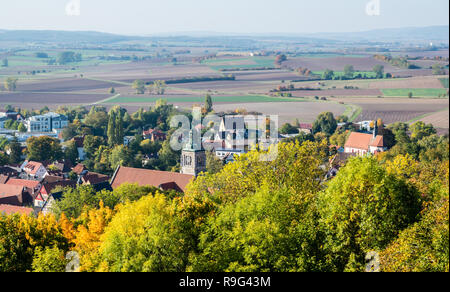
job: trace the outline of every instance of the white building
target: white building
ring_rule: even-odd
[[[68,127],[69,123],[68,119],[66,116],[51,112],[43,115],[34,116],[26,120],[25,124],[29,132],[48,132],[57,131]]]

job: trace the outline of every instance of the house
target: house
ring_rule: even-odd
[[[123,184],[128,183],[133,184],[137,184],[140,186],[151,186],[159,188],[163,190],[174,190],[180,192],[185,192],[186,187],[189,183],[194,177],[193,175],[183,174],[171,172],[159,171],[154,170],[140,169],[118,166],[115,172],[111,181],[111,185],[114,190]]]
[[[52,213],[52,208],[55,202],[61,200],[63,195],[63,192],[58,192],[56,193],[50,194],[48,198],[44,204],[42,206],[41,211],[43,215],[47,215],[51,213]]]
[[[11,178],[5,183],[8,185],[12,185],[24,187],[23,200],[24,203],[32,203],[35,196],[35,195],[40,188],[41,187],[41,183],[39,181]]]
[[[39,115],[31,117],[24,122],[29,132],[52,132],[60,130],[68,127],[69,123],[68,118],[64,115],[57,114],[57,113],[50,112],[43,115]]]
[[[27,174],[29,178],[38,179],[40,180],[44,178],[48,173],[46,168],[43,163],[31,161],[25,161],[21,168]]]
[[[109,176],[93,172],[88,172],[81,176],[80,177],[78,183],[84,185],[89,185],[93,186],[94,190],[97,192],[104,190],[107,190],[112,191],[112,189],[109,181],[110,177]]]
[[[5,204],[9,205],[22,206],[24,202],[23,199],[24,193],[23,195],[25,187],[21,186],[4,184],[0,184],[0,204]]]
[[[11,205],[1,204],[0,207],[0,215],[11,215],[15,214],[28,215],[32,214],[34,210],[31,208],[24,207]]]
[[[61,181],[44,183],[41,187],[34,199],[34,206],[37,207],[43,207],[45,203],[57,187],[63,187],[63,188],[67,187],[76,188],[77,184],[75,181],[69,180],[63,180]]]
[[[166,134],[159,130],[154,129],[150,129],[146,131],[143,131],[143,136],[144,140],[150,139],[152,142],[159,141],[165,141],[167,138]]]
[[[299,126],[299,132],[302,133],[302,132],[306,134],[310,134],[313,133],[313,125],[310,123],[300,123]]]
[[[386,151],[387,149],[384,144],[384,140],[382,135],[377,135],[375,130],[373,135],[364,133],[352,132],[346,142],[344,148],[346,153],[355,153],[359,155],[364,155],[368,153],[374,154]]]

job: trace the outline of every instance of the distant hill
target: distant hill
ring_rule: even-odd
[[[421,27],[399,28],[382,29],[359,32],[339,33],[324,33],[310,34],[309,36],[322,38],[355,41],[371,40],[374,41],[444,41],[448,42],[449,38],[449,26],[431,26],[429,27]]]
[[[0,30],[0,41],[21,42],[38,42],[61,43],[110,43],[140,38],[138,37],[131,37],[92,31],[62,31],[40,30]]]
[[[62,31],[40,30],[0,30],[0,41],[18,42],[61,43],[112,43],[124,41],[141,40],[176,39],[183,40],[192,40],[201,41],[207,39],[217,39],[222,40],[227,39],[235,41],[238,40],[265,39],[280,40],[293,39],[297,41],[309,42],[364,41],[391,42],[401,41],[414,42],[430,42],[439,41],[448,43],[449,37],[449,26],[432,26],[428,27],[422,27],[382,29],[359,32],[335,33],[293,34],[287,34],[283,33],[275,34],[247,34],[202,32],[169,33],[144,36],[127,36],[91,31]]]

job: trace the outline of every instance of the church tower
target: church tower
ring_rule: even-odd
[[[205,150],[202,150],[202,147],[195,147],[193,140],[193,135],[192,130],[189,135],[189,141],[182,151],[181,156],[181,174],[188,174],[196,176],[202,172],[206,171],[206,154]]]

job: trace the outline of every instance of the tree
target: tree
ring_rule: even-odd
[[[280,129],[280,133],[283,134],[298,134],[299,132],[298,128],[297,128],[293,126],[289,123],[285,123]]]
[[[71,51],[63,51],[65,52],[60,52],[57,57],[56,62],[61,65],[64,65],[68,63],[76,62],[80,62],[82,59],[82,55]]]
[[[2,61],[2,67],[8,67],[9,65],[9,63],[7,58],[4,58]]]
[[[14,137],[12,141],[9,145],[10,152],[9,155],[9,163],[13,165],[17,164],[18,163],[23,159],[21,159],[22,153],[22,149],[20,144],[17,139],[17,137]]]
[[[448,194],[445,198],[429,206],[424,210],[422,218],[419,222],[401,232],[398,238],[393,242],[384,250],[380,253],[381,267],[382,271],[389,272],[449,272],[449,199]]]
[[[109,93],[111,94],[114,94],[116,91],[114,87],[112,87],[109,89]]]
[[[352,158],[339,172],[337,176],[331,181],[326,189],[320,194],[318,206],[321,218],[321,227],[326,235],[324,246],[326,253],[330,255],[327,263],[332,271],[361,271],[365,263],[365,256],[367,252],[375,250],[379,251],[385,248],[392,240],[396,238],[399,232],[415,221],[421,209],[421,202],[417,190],[401,178],[388,173],[377,161],[374,157]]]
[[[275,59],[275,64],[279,66],[283,63],[282,62],[286,61],[287,59],[286,55],[282,54],[278,55],[277,55]]]
[[[144,94],[145,92],[145,82],[141,80],[135,80],[132,85],[132,88],[136,90],[136,94]]]
[[[60,249],[56,246],[51,247],[37,247],[33,256],[32,269],[33,272],[65,272],[66,265],[68,264],[68,260],[66,260],[65,255],[65,251]]]
[[[76,145],[75,141],[70,141],[64,152],[64,156],[66,160],[71,161],[72,164],[75,164],[79,156],[78,150]]]
[[[411,92],[408,93],[408,98],[412,99],[413,97],[413,93]]]
[[[428,125],[421,121],[418,121],[411,125],[410,126],[409,128],[411,132],[411,138],[416,140],[417,141],[423,139],[423,138],[431,135],[436,134],[436,128],[435,130],[432,124],[428,124]]]
[[[94,158],[96,153],[100,146],[104,145],[104,140],[102,137],[90,135],[86,135],[84,139],[84,143],[83,144],[84,150],[88,158],[90,159]]]
[[[333,70],[327,69],[323,72],[323,74],[322,78],[325,80],[332,80],[334,76],[335,75]]]
[[[376,65],[373,67],[373,71],[376,75],[377,80],[378,79],[382,79],[384,76],[384,66],[382,65]]]
[[[224,164],[222,160],[216,157],[215,153],[213,152],[207,151],[206,154],[206,168],[208,173],[214,174],[220,172],[223,168]]]
[[[53,138],[46,136],[39,137],[31,137],[27,140],[27,144],[28,160],[39,161],[45,161],[47,160],[52,161],[60,160],[63,156],[62,148],[58,139]]]
[[[330,112],[323,112],[325,113],[321,113],[313,124],[313,132],[316,133],[321,132],[327,135],[327,136],[331,136],[336,131],[337,127],[337,123],[332,113]]]
[[[161,193],[157,193],[153,196],[146,196],[136,202],[123,206],[108,225],[102,239],[99,250],[101,262],[97,271],[122,272],[185,272],[188,261],[189,251],[193,249],[194,241],[190,239],[191,228],[186,228],[179,211],[173,209],[170,202]]]
[[[213,109],[213,105],[211,95],[207,94],[205,98],[205,109],[206,113],[208,113],[212,111]]]
[[[38,258],[47,259],[52,257],[45,256],[42,251],[49,247],[55,247],[64,252],[68,251],[69,247],[69,243],[64,234],[62,226],[56,221],[55,217],[51,215],[45,216],[41,214],[36,218],[33,216],[22,215],[22,216],[17,215],[7,216],[0,215],[0,272],[24,272],[31,271],[33,267],[33,260]],[[40,257],[35,257],[36,250],[41,251],[36,254]]]
[[[18,131],[23,133],[27,131],[27,130],[26,126],[22,123],[19,123],[18,127]]]
[[[15,91],[17,87],[17,83],[18,79],[16,78],[9,77],[4,81],[4,85],[5,89],[11,92]]]
[[[354,76],[355,71],[353,66],[351,65],[346,65],[344,68],[344,76],[349,79],[352,79]]]

